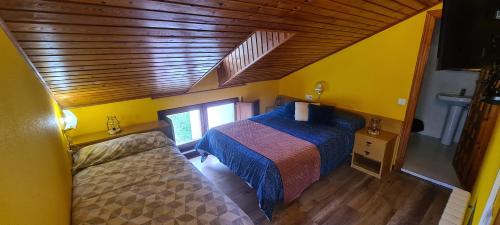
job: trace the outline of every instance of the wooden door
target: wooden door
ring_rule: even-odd
[[[247,119],[253,116],[253,103],[249,102],[237,102],[236,105],[236,120],[238,121]]]
[[[453,161],[453,165],[457,173],[457,175],[462,185],[466,190],[471,191],[476,179],[492,134],[500,110],[498,106],[487,104],[481,101],[482,93],[484,93],[486,88],[485,82],[492,74],[492,68],[490,67],[482,70],[470,107],[466,122]]]

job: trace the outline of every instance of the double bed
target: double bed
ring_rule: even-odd
[[[336,109],[326,123],[311,123],[294,120],[294,102],[290,102],[268,113],[210,129],[196,146],[196,150],[202,155],[202,161],[210,154],[217,158],[251,186],[256,189],[259,206],[270,220],[274,209],[277,204],[292,202],[310,185],[322,177],[327,175],[348,158],[353,146],[355,131],[364,127],[365,121],[363,117],[346,111]]]
[[[134,134],[114,139],[82,148],[74,155],[74,163],[72,215],[72,224],[198,224],[253,224],[249,217],[230,199],[218,189],[193,166],[179,151],[172,140],[159,131]]]

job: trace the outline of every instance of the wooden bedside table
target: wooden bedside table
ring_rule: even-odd
[[[378,178],[383,178],[390,171],[395,142],[396,142],[397,135],[391,132],[383,131],[378,135],[374,136],[367,133],[367,128],[359,130],[355,133],[355,141],[353,149],[351,167]]]

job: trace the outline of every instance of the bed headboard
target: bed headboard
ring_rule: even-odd
[[[357,114],[358,114],[364,117],[367,123],[366,122],[367,126],[369,122],[374,117],[382,119],[382,129],[386,130],[399,135],[401,131],[402,123],[402,121],[386,117],[368,113],[343,108],[339,107],[335,107],[339,109]],[[305,101],[305,100],[288,96],[282,95],[278,95],[276,98],[275,102],[275,106],[281,106],[287,103],[295,101]]]
[[[168,117],[166,120],[156,121],[140,124],[124,127],[120,128],[123,130],[121,132],[114,135],[107,134],[107,131],[102,131],[83,135],[71,137],[71,142],[70,147],[72,151],[78,150],[86,146],[101,142],[136,133],[142,133],[152,131],[159,131],[163,132],[166,136],[175,141],[172,123]]]

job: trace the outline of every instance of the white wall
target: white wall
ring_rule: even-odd
[[[448,70],[436,71],[437,63],[437,55],[439,31],[439,27],[440,23],[438,21],[433,37],[428,64],[427,65],[423,81],[415,118],[423,120],[425,129],[419,133],[433,137],[440,138],[447,115],[448,105],[445,103],[437,100],[436,95],[439,93],[451,93],[458,94],[462,88],[466,89],[466,95],[472,95],[479,75],[477,72],[461,71],[452,71]],[[465,116],[463,116],[462,123],[464,122]]]

